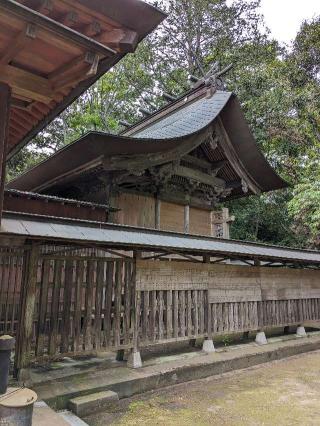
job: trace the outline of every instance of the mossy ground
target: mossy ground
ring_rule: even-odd
[[[307,354],[240,371],[174,386],[122,401],[117,412],[95,414],[84,419],[90,426],[115,425],[224,425],[248,426],[259,425],[320,425],[320,351]]]

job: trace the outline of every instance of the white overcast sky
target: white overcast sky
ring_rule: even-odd
[[[320,15],[320,0],[262,0],[261,7],[267,25],[271,31],[274,38],[282,42],[289,42],[294,39],[303,21],[311,18],[317,15]]]
[[[265,18],[266,23],[272,33],[273,37],[277,39],[278,41],[288,43],[294,39],[303,21],[314,17],[320,14],[320,0],[261,0],[261,10]],[[152,3],[152,0],[144,0],[147,2]],[[228,0],[228,2],[232,2],[232,0]]]

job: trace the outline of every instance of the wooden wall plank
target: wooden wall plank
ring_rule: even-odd
[[[101,348],[102,323],[102,313],[103,293],[103,289],[105,278],[105,260],[97,260],[97,273],[96,286],[95,309],[95,332],[94,330],[95,338],[95,349],[99,351]]]
[[[54,263],[54,275],[52,296],[51,305],[50,328],[49,340],[49,344],[48,351],[49,355],[55,355],[57,350],[57,345],[59,326],[59,315],[60,297],[60,293],[62,278],[63,260],[56,260]]]
[[[51,263],[50,259],[45,259],[42,263],[42,279],[40,283],[40,292],[39,311],[37,332],[36,351],[36,356],[43,356],[44,352],[44,343],[46,336],[46,320],[48,299],[49,281],[49,277],[50,273]]]
[[[62,324],[61,335],[61,352],[64,353],[69,352],[69,346],[71,327],[71,305],[72,301],[73,281],[73,259],[67,259],[65,266],[65,275],[63,297]]]
[[[75,290],[74,311],[74,332],[73,351],[76,352],[80,351],[81,343],[81,323],[83,300],[83,292],[84,270],[84,261],[80,260],[76,260],[76,265]]]
[[[114,262],[107,262],[106,284],[105,291],[105,303],[104,326],[104,337],[107,347],[110,347],[112,344],[111,338],[112,320],[112,308],[113,296],[114,274]]]
[[[85,296],[85,309],[83,330],[84,336],[84,350],[92,350],[92,316],[94,296],[94,274],[96,266],[95,261],[87,261],[86,287]]]

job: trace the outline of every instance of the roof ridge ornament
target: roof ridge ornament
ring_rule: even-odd
[[[220,70],[219,71],[220,65],[218,61],[213,64],[213,65],[207,73],[203,77],[199,78],[193,75],[189,75],[189,80],[193,83],[192,88],[195,89],[199,88],[201,86],[205,86],[213,90],[211,95],[211,97],[216,90],[225,90],[226,86],[224,81],[222,77],[229,71],[233,68],[233,63]]]

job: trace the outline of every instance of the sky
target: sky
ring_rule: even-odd
[[[287,43],[294,39],[299,29],[301,24],[304,20],[312,18],[316,15],[320,15],[320,0],[262,0],[261,5],[261,9],[267,25],[271,31],[272,34],[278,41]]]

